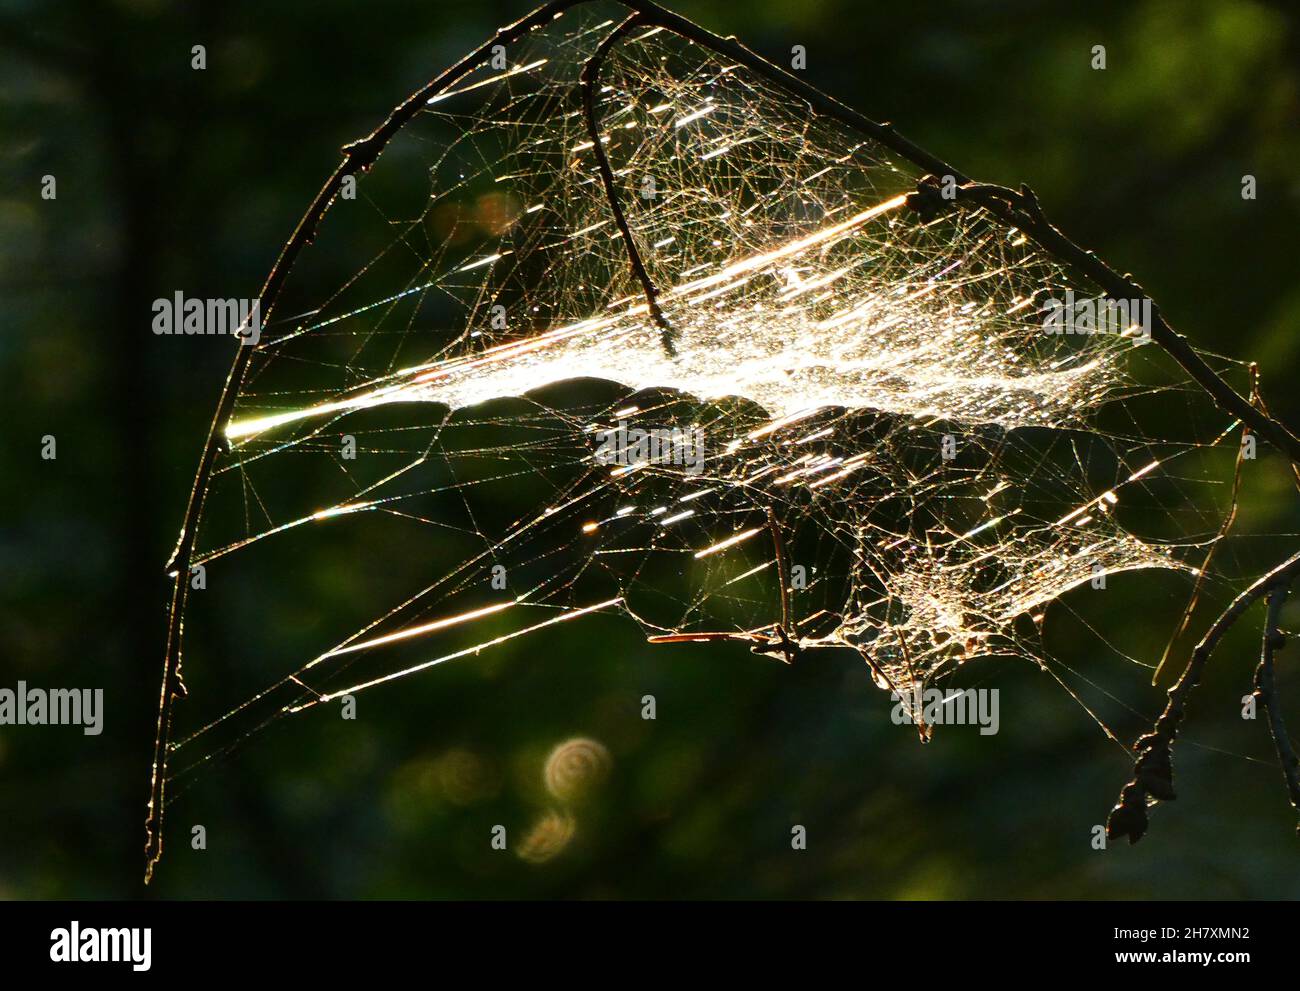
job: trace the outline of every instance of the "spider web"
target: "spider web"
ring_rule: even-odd
[[[191,563],[235,595],[191,594],[185,617],[187,721],[169,751],[174,777],[185,776],[271,721],[599,612],[626,615],[659,643],[729,636],[775,654],[783,632],[805,660],[822,647],[857,650],[879,686],[905,693],[936,684],[975,658],[1008,654],[1055,670],[1040,634],[1049,604],[1104,576],[1147,568],[1189,575],[1218,527],[1225,459],[1213,447],[1231,425],[1200,407],[1162,353],[1130,334],[1047,335],[1038,303],[1046,293],[1102,294],[989,212],[968,206],[923,216],[908,203],[923,170],[756,74],[664,29],[640,26],[607,48],[593,98],[593,116],[620,205],[663,317],[654,320],[602,181],[579,77],[626,12],[612,4],[572,11],[505,47],[506,67],[486,62],[429,101],[358,180],[356,200],[337,199],[280,296],[244,375],[210,482]],[[621,426],[701,438],[702,466],[637,455],[613,465],[597,456],[601,433]],[[308,658],[280,653],[295,636],[319,645]]]

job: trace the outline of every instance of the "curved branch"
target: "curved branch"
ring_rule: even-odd
[[[1126,836],[1134,844],[1145,834],[1148,825],[1147,800],[1173,800],[1175,796],[1172,781],[1172,746],[1184,717],[1189,696],[1199,681],[1210,656],[1221,640],[1248,608],[1260,599],[1287,588],[1300,573],[1300,553],[1296,553],[1277,566],[1239,595],[1219,616],[1193,651],[1190,661],[1177,682],[1169,691],[1166,706],[1151,732],[1140,738],[1133,747],[1139,752],[1133,779],[1125,786],[1107,821],[1107,835],[1111,837]]]
[[[236,352],[208,432],[186,508],[178,540],[165,568],[174,582],[169,612],[159,709],[146,820],[146,866],[144,879],[147,884],[162,853],[162,828],[168,755],[171,745],[172,714],[175,701],[186,694],[182,674],[182,623],[189,585],[188,579],[199,522],[221,442],[221,430],[230,416],[256,346],[240,344]],[[390,139],[423,108],[428,99],[477,67],[490,55],[494,44],[508,44],[586,0],[553,0],[499,32],[393,109],[383,123],[368,136],[343,148],[344,158],[310,204],[274,264],[258,297],[262,320],[268,317],[288,276],[304,247],[313,240],[320,222],[341,189],[344,179],[372,166]]]

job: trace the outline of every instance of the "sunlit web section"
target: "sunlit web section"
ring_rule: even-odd
[[[676,337],[674,355],[664,345],[603,188],[579,93],[579,73],[620,18],[616,6],[572,12],[510,46],[506,70],[485,65],[431,101],[360,180],[357,200],[336,202],[287,287],[259,346],[228,424],[201,531],[197,558],[251,594],[187,628],[189,648],[232,621],[265,638],[240,644],[255,690],[213,685],[214,706],[178,745],[196,764],[271,719],[604,612],[627,615],[663,644],[726,634],[749,643],[858,650],[882,687],[926,686],[974,658],[1000,653],[1052,664],[1039,639],[1043,610],[1071,590],[1104,576],[1141,569],[1185,570],[1184,551],[1218,526],[1191,492],[1209,476],[1195,432],[1166,437],[1142,419],[1153,400],[1183,402],[1157,355],[1126,335],[1046,335],[1037,301],[1044,291],[1094,292],[993,215],[963,207],[926,219],[906,205],[921,171],[747,70],[660,29],[638,29],[609,50],[595,104],[598,131],[636,247]],[[612,465],[596,457],[603,431],[621,427],[701,438],[696,462],[635,453]],[[271,622],[284,598],[298,598],[296,626]]]

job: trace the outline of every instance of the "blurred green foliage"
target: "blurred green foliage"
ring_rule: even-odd
[[[979,682],[1003,689],[1003,729],[995,738],[942,730],[926,748],[888,719],[889,704],[854,657],[830,657],[790,670],[735,648],[653,649],[628,624],[604,617],[363,695],[356,735],[342,742],[313,717],[279,723],[178,801],[154,895],[181,897],[1294,897],[1300,894],[1293,823],[1261,725],[1238,719],[1257,648],[1250,622],[1226,642],[1200,694],[1177,763],[1181,799],[1155,813],[1152,834],[1138,847],[1095,852],[1089,842],[1130,770],[1124,755],[1051,679],[1026,666],[990,661]],[[321,0],[308,4],[139,0],[55,4],[6,0],[0,7],[0,628],[0,683],[105,686],[108,726],[97,739],[71,731],[0,728],[0,897],[140,897],[144,810],[168,586],[162,573],[232,346],[226,339],[191,340],[183,350],[148,332],[149,300],[181,287],[190,296],[252,295],[343,144],[368,132],[394,103],[525,9],[512,3]],[[843,0],[690,2],[674,9],[777,60],[802,43],[811,82],[984,180],[1031,184],[1060,227],[1143,284],[1177,326],[1207,351],[1259,362],[1273,412],[1299,424],[1300,294],[1293,237],[1300,222],[1300,26],[1286,3],[1176,2],[865,4]],[[488,849],[489,825],[501,822],[520,838],[558,805],[541,784],[548,752],[574,736],[599,740],[613,760],[603,785],[569,811],[574,837],[557,857],[535,864]],[[1250,467],[1238,540],[1219,565],[1230,576],[1246,575],[1284,552],[1300,526],[1283,464],[1269,454]],[[1169,629],[1152,627],[1148,586],[1118,578],[1107,617],[1157,656]],[[1132,739],[1163,697],[1134,669],[1122,732]],[[1054,647],[1085,675],[1096,660],[1066,635]],[[188,824],[206,824],[208,851],[188,849]],[[209,69],[190,71],[191,45],[207,45]],[[38,457],[43,434],[58,437],[58,461]],[[808,850],[790,851],[793,823],[807,826]],[[1241,200],[1241,176],[1257,176],[1259,200]],[[1160,616],[1177,610],[1180,592],[1160,590]],[[640,719],[642,695],[657,696],[658,720]],[[58,200],[39,199],[44,174],[57,176]],[[1108,69],[1089,68],[1092,45],[1107,46]],[[1282,692],[1300,690],[1286,654]]]

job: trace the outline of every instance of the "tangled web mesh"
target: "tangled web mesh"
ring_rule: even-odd
[[[663,29],[639,28],[611,47],[600,71],[593,113],[627,223],[673,336],[670,348],[630,264],[588,134],[578,76],[621,16],[615,6],[572,12],[508,46],[506,69],[485,63],[429,103],[325,217],[318,240],[289,281],[247,369],[209,489],[194,561],[243,588],[241,630],[259,632],[265,644],[231,643],[230,614],[186,621],[186,652],[252,656],[258,671],[286,669],[275,648],[281,629],[308,630],[320,650],[252,695],[223,696],[219,678],[206,687],[215,707],[172,747],[192,752],[191,768],[247,734],[268,721],[597,611],[626,614],[660,643],[728,635],[774,654],[779,625],[803,656],[821,647],[858,650],[880,686],[911,693],[981,655],[1012,655],[1048,665],[1039,630],[1046,606],[1099,576],[1137,569],[1192,570],[1189,554],[1219,523],[1186,493],[1196,473],[1170,470],[1203,443],[1151,437],[1136,422],[1144,401],[1179,393],[1155,349],[1126,334],[1047,335],[1038,303],[1045,291],[1100,295],[990,213],[969,206],[923,217],[904,201],[922,171],[869,138],[825,117],[775,84]],[[701,440],[701,462],[637,451],[619,463],[599,457],[602,433],[620,426]],[[262,605],[290,585],[308,586],[316,608],[287,614]],[[352,554],[356,575],[331,588],[325,561]]]

